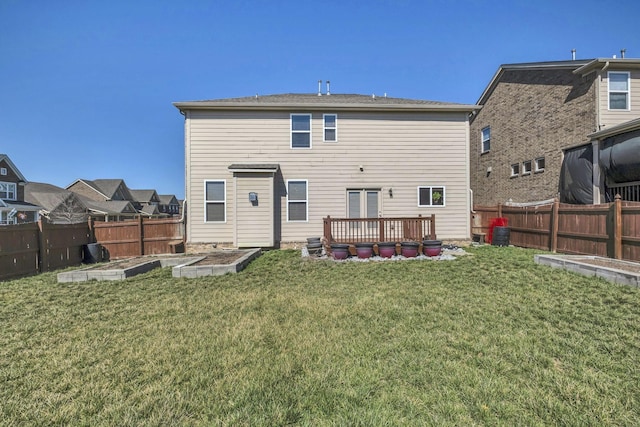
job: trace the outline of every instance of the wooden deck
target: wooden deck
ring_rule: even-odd
[[[436,240],[435,215],[423,217],[369,218],[335,218],[327,217],[323,219],[324,227],[324,237],[326,243],[343,243],[352,244],[366,242],[395,242],[412,241],[421,242],[425,239]]]

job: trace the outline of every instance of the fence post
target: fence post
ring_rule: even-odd
[[[551,219],[550,242],[550,251],[554,253],[557,252],[557,243],[559,224],[558,225],[559,217],[559,199],[555,198],[552,206],[551,215]]]
[[[140,256],[144,255],[144,234],[143,219],[142,215],[138,215],[138,227],[139,247],[139,254]]]
[[[46,227],[45,226],[46,222],[41,216],[38,221],[38,246],[39,244],[38,253],[38,273],[44,273],[45,269],[48,264],[47,243],[47,239],[45,235],[46,231]]]
[[[503,214],[502,213],[502,205],[500,202],[498,205],[498,218],[501,218]]]
[[[94,228],[95,226],[94,218],[89,216],[88,220],[89,240],[90,243],[96,243],[95,230]]]
[[[614,259],[622,259],[622,199],[620,195],[616,194],[614,201],[614,218],[613,216],[614,224],[613,230],[614,234],[613,238],[614,248]]]

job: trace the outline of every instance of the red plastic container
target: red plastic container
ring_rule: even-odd
[[[489,230],[487,236],[487,241],[490,245],[492,243],[493,231],[495,227],[504,227],[508,226],[508,219],[505,217],[500,217],[496,218],[492,218],[489,226]]]

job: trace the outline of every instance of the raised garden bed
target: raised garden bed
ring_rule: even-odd
[[[192,278],[215,275],[223,275],[229,273],[236,273],[244,269],[250,262],[261,254],[261,248],[255,249],[217,252],[216,256],[207,255],[183,264],[173,267],[172,272],[173,277],[185,277]]]
[[[556,268],[560,268],[587,276],[593,276],[600,277],[611,282],[639,287],[640,285],[640,264],[629,261],[618,260],[596,256],[580,255],[535,255],[534,259],[536,263],[549,266]]]

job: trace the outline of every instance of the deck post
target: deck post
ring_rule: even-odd
[[[554,203],[552,207],[551,214],[551,218],[550,241],[550,251],[554,253],[557,251],[557,244],[559,224],[558,225],[559,217],[559,199],[555,198]]]

